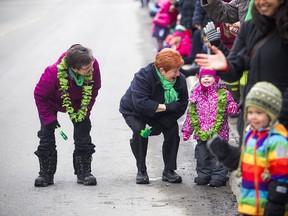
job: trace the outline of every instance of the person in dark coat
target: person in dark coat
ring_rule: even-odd
[[[164,168],[161,180],[173,183],[178,183],[182,182],[182,177],[175,172],[177,168],[177,156],[180,138],[179,135],[179,127],[177,121],[185,112],[188,102],[188,94],[186,82],[186,78],[179,72],[179,68],[184,64],[180,54],[175,50],[171,48],[165,48],[156,55],[154,63],[150,63],[146,67],[142,68],[135,74],[131,84],[121,99],[119,111],[123,116],[127,124],[131,129],[133,133],[130,143],[131,148],[135,158],[138,170],[136,180],[136,184],[149,184],[149,179],[146,164],[146,158],[149,135],[154,136],[163,133],[164,139],[162,150],[164,164]],[[144,130],[149,133],[143,134]]]
[[[181,0],[178,2],[178,6],[177,8],[179,12],[180,16],[181,14],[180,20],[180,24],[190,31],[191,35],[194,28],[193,22],[193,16],[195,8],[196,0]]]
[[[60,130],[60,125],[57,119],[57,112],[67,112],[69,115],[74,127],[74,139],[75,149],[73,155],[74,174],[77,174],[77,183],[81,183],[85,185],[97,185],[96,179],[91,173],[91,165],[92,155],[95,151],[95,146],[92,142],[90,134],[91,126],[90,113],[97,97],[98,91],[101,87],[101,80],[99,66],[97,60],[94,58],[90,49],[76,43],[60,56],[56,63],[46,68],[35,88],[34,92],[34,96],[40,120],[41,127],[38,133],[40,140],[39,146],[35,152],[39,159],[40,167],[39,175],[36,179],[34,185],[37,187],[43,187],[49,185],[54,184],[54,175],[56,171],[57,161],[57,154],[55,136],[55,129]],[[61,131],[64,139],[68,138]]]

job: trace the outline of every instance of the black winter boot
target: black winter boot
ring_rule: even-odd
[[[39,160],[40,168],[39,176],[35,179],[34,185],[37,187],[45,187],[48,185],[54,184],[54,175],[56,171],[57,161],[57,151],[55,150],[49,157],[45,158],[44,158],[37,153],[37,151],[36,150],[35,155],[37,155]]]
[[[77,183],[83,184],[86,185],[96,185],[97,183],[96,179],[91,173],[91,166],[92,156],[90,155],[78,155],[74,153],[73,154],[73,160],[74,170],[75,170],[74,174],[77,175]]]

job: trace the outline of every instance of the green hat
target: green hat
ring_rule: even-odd
[[[267,113],[269,115],[272,124],[275,123],[280,114],[282,102],[282,95],[279,89],[274,85],[268,82],[258,82],[253,86],[249,92],[246,97],[245,104],[245,111],[249,105],[260,109]]]

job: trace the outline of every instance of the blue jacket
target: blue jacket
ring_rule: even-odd
[[[182,107],[178,112],[163,112],[155,113],[156,109],[157,109],[159,104],[164,104],[164,90],[161,83],[156,71],[154,64],[150,63],[144,68],[142,68],[135,74],[131,84],[123,96],[120,101],[120,107],[119,111],[124,116],[132,115],[136,117],[145,121],[146,123],[151,125],[155,120],[159,121],[168,128],[174,124],[185,112],[188,102],[188,94],[186,80],[185,76],[181,74],[177,79],[174,88],[179,94],[179,101]]]

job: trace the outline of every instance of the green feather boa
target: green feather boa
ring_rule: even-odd
[[[92,98],[92,91],[93,85],[87,85],[92,82],[92,74],[88,76],[83,76],[84,78],[84,83],[82,87],[83,91],[82,92],[82,96],[80,108],[77,112],[75,112],[68,92],[69,86],[68,84],[69,82],[67,78],[68,77],[67,72],[68,67],[67,66],[66,62],[66,58],[63,58],[61,62],[57,65],[58,71],[57,76],[59,80],[61,93],[61,97],[63,100],[62,105],[66,110],[66,111],[69,115],[71,120],[75,122],[82,122],[86,116],[88,111],[88,105],[89,105]]]
[[[226,90],[227,89],[219,89],[218,92],[218,100],[217,111],[216,120],[211,130],[207,131],[202,131],[200,128],[200,123],[198,119],[198,115],[196,109],[196,104],[194,103],[190,103],[189,107],[190,113],[190,120],[194,129],[195,134],[202,140],[205,141],[209,140],[214,134],[218,134],[224,121],[224,117],[227,103]]]

